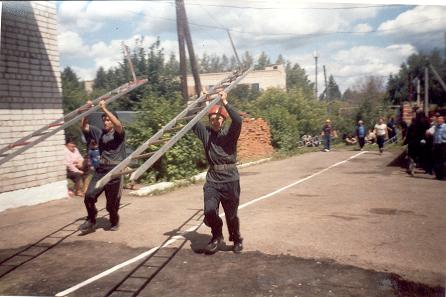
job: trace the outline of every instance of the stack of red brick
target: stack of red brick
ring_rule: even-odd
[[[250,161],[267,157],[270,157],[273,153],[273,148],[271,144],[271,134],[270,129],[268,123],[264,119],[260,118],[256,119],[244,117],[243,122],[241,133],[240,137],[238,141],[237,155],[239,161]]]

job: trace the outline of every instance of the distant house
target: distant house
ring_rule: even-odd
[[[87,93],[88,94],[92,93],[94,85],[94,81],[92,80],[85,80],[87,81],[83,81],[84,87],[84,88]]]
[[[268,66],[263,70],[255,70],[251,72],[241,81],[240,85],[249,85],[252,90],[265,90],[271,88],[277,88],[285,90],[286,88],[286,74],[284,65],[280,64],[276,64]],[[210,73],[200,74],[201,83],[204,88],[208,88],[213,86],[225,78],[230,75],[230,72],[222,72],[218,73]],[[195,95],[195,84],[192,75],[188,75],[187,79],[188,87],[188,91],[189,95]]]

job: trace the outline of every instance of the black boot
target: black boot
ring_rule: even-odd
[[[212,254],[218,251],[218,250],[222,250],[225,245],[224,239],[222,235],[218,236],[213,236],[212,238],[207,245],[206,250],[207,253]]]

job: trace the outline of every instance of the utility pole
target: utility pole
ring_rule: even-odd
[[[179,48],[180,70],[180,75],[182,95],[183,98],[187,103],[188,99],[187,74],[186,55],[184,39],[184,23],[181,5],[180,1],[176,1],[175,5],[176,9],[177,27],[177,31]]]
[[[233,51],[234,51],[235,57],[239,65],[240,69],[243,68],[241,61],[239,58],[238,54],[235,47],[234,43],[229,30],[227,28],[227,33],[230,40]]]
[[[429,81],[428,83],[429,77],[428,68],[426,65],[425,70],[425,95],[424,106],[425,114],[428,118],[429,109],[428,107],[429,101]]]
[[[318,82],[317,78],[318,74],[318,66],[317,68],[318,55],[317,51],[314,51],[313,55],[315,60],[315,97],[317,101],[318,99]]]
[[[198,98],[200,94],[202,90],[202,88],[198,69],[198,65],[196,59],[193,47],[193,44],[190,32],[188,23],[187,16],[183,0],[178,0],[176,1],[180,3],[182,17],[184,33],[188,50],[190,62],[191,64],[191,69],[195,84],[195,91]]]
[[[327,97],[328,88],[327,84],[326,69],[324,64],[323,66],[324,76],[325,88],[324,97],[327,98],[328,96]]]

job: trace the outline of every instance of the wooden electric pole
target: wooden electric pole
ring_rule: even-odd
[[[191,69],[195,84],[195,91],[197,96],[199,96],[202,90],[201,82],[200,80],[197,61],[194,53],[193,44],[188,24],[186,11],[183,0],[176,0],[177,24],[178,35],[179,41],[179,46],[184,48],[180,49],[180,61],[182,89],[184,99],[188,101],[187,82],[187,71],[186,58],[184,46],[184,38],[186,41],[191,65]]]
[[[188,96],[187,77],[187,73],[186,56],[184,38],[184,28],[183,21],[184,23],[181,5],[180,1],[176,1],[176,7],[177,29],[178,41],[179,49],[180,71],[181,88],[182,92],[182,96],[185,101],[188,101]]]

